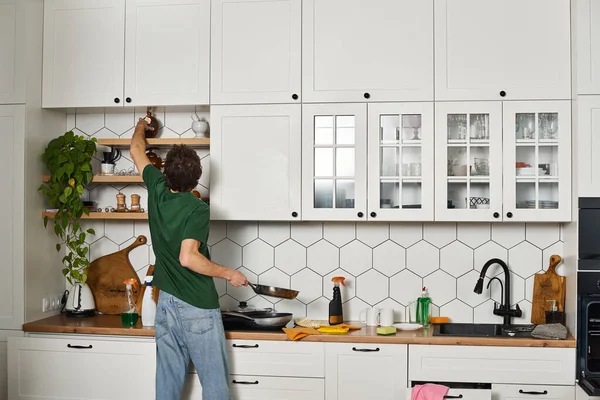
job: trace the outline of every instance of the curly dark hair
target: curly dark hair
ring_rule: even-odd
[[[171,150],[167,153],[164,170],[166,184],[169,189],[179,192],[191,192],[197,185],[202,173],[202,168],[199,156],[193,149],[185,145],[174,145]]]

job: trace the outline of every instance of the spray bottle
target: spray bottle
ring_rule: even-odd
[[[138,283],[135,278],[125,279],[124,283],[126,288],[127,300],[123,303],[121,311],[121,320],[123,327],[132,327],[136,325],[139,319],[139,315],[136,311],[136,305],[134,299],[133,289],[138,287]]]
[[[153,289],[152,282],[153,276],[150,275],[145,277],[145,290],[143,295],[142,306],[142,326],[155,326],[155,318],[157,305],[154,301],[153,296]]]
[[[330,302],[329,307],[329,325],[335,325],[343,323],[343,313],[341,296],[340,285],[345,286],[345,278],[340,276],[331,278],[334,283],[333,294],[333,298]]]

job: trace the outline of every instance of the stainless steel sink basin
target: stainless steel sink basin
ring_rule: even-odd
[[[531,332],[536,325],[513,325],[491,324],[465,323],[448,323],[434,326],[433,336],[446,336],[469,337],[531,337]]]

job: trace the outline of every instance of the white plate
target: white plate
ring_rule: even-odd
[[[398,324],[394,324],[393,326],[400,330],[416,330],[422,328],[422,326],[421,324],[411,323],[396,323]]]

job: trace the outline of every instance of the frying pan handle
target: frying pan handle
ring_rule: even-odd
[[[226,315],[240,317],[245,319],[252,320],[253,321],[254,319],[242,313],[233,312],[227,311],[228,312],[224,312],[221,314]]]

